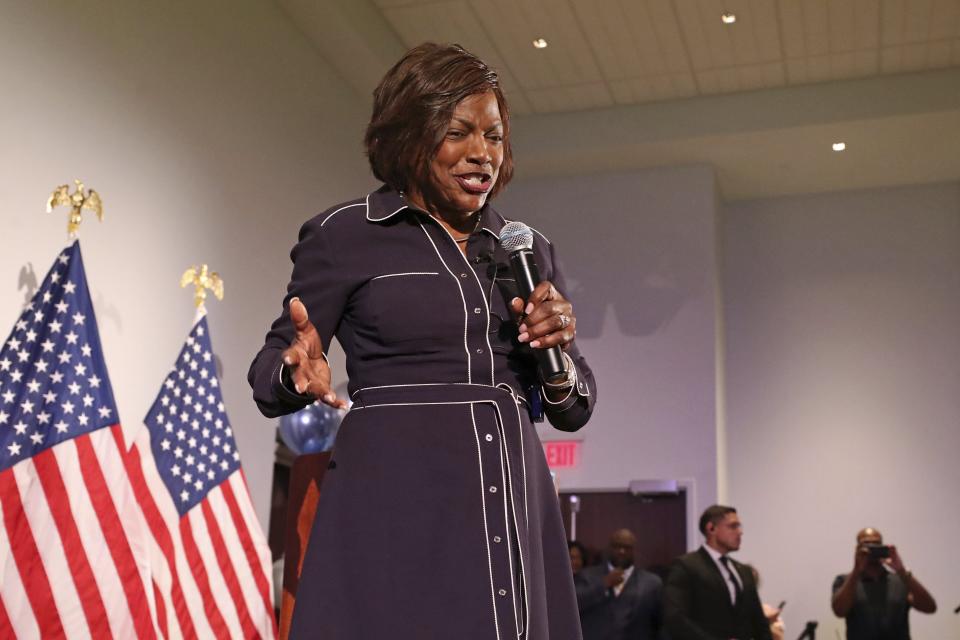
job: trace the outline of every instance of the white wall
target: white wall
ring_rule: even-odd
[[[636,479],[675,479],[692,481],[691,508],[696,514],[716,499],[715,387],[714,364],[716,262],[715,257],[715,183],[712,169],[703,166],[558,178],[519,179],[510,185],[495,205],[508,217],[520,219],[542,231],[556,245],[565,268],[578,321],[578,342],[595,372],[599,386],[596,411],[590,423],[574,437],[583,439],[581,465],[558,475],[564,489],[623,488]],[[568,438],[566,434],[542,427],[543,438]],[[517,151],[522,163],[523,147]]]
[[[960,485],[960,427],[960,184],[765,200],[727,206],[723,213],[728,469],[729,501],[739,508],[746,528],[742,557],[756,563],[764,577],[763,592],[769,602],[787,599],[788,637],[800,631],[805,620],[820,620],[819,637],[833,638],[842,625],[828,609],[832,578],[851,569],[855,534],[862,526],[878,527],[899,549],[907,565],[938,599],[940,611],[933,616],[911,613],[915,638],[958,637],[960,618],[951,612],[960,600],[960,561],[955,538],[960,526],[957,490]]]
[[[359,142],[369,108],[325,64],[275,4],[258,0],[191,2],[22,2],[1,0],[0,5],[0,209],[4,238],[0,261],[0,331],[6,336],[21,308],[25,292],[16,288],[21,267],[31,263],[40,280],[65,240],[65,213],[45,214],[42,206],[53,187],[78,177],[100,192],[105,202],[106,222],[85,221],[80,236],[104,346],[122,421],[128,426],[140,424],[194,317],[191,294],[178,288],[179,276],[188,265],[206,261],[226,279],[226,299],[209,305],[214,345],[222,361],[225,399],[261,521],[266,522],[272,473],[274,425],[257,414],[245,378],[247,367],[279,305],[290,270],[288,255],[301,222],[331,204],[356,195],[371,185]]]
[[[581,433],[583,453],[580,468],[559,473],[562,489],[625,487],[632,478],[695,478],[695,513],[721,496],[739,509],[747,529],[741,559],[757,564],[764,576],[763,595],[773,603],[786,599],[789,634],[799,633],[807,619],[820,621],[820,637],[833,638],[843,625],[829,611],[830,586],[836,574],[849,570],[855,532],[863,526],[878,526],[901,550],[908,565],[938,598],[942,610],[934,616],[912,615],[916,638],[954,637],[959,624],[950,611],[960,600],[960,559],[949,550],[960,521],[955,495],[960,479],[956,456],[960,443],[960,229],[960,184],[786,198],[720,205],[714,199],[713,175],[708,168],[694,167],[516,181],[496,204],[505,214],[531,223],[555,241],[565,264],[578,317],[578,341],[598,374],[599,400],[595,417]],[[541,427],[543,439],[569,437]],[[718,375],[722,377],[720,403],[714,393]]]

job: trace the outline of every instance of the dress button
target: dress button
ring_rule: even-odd
[[[497,535],[493,537],[493,541],[496,543],[500,543],[501,541],[502,540],[500,536]]]
[[[490,486],[489,488],[489,492],[492,493],[496,493],[497,491],[497,487],[495,486]]]
[[[487,434],[485,435],[485,439],[488,443],[489,442],[493,441],[493,437],[492,434]]]
[[[465,273],[461,273],[460,276],[462,278],[467,278],[467,274]]]
[[[474,309],[474,313],[476,314],[480,314],[482,312],[481,308],[478,307]]]
[[[476,353],[479,354],[483,354],[483,349],[479,348],[477,350],[476,348]]]
[[[507,595],[507,591],[504,589],[500,589],[498,592],[498,594],[502,597]]]

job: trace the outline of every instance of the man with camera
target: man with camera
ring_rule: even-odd
[[[935,613],[936,603],[932,596],[904,565],[895,545],[884,545],[880,532],[872,528],[865,528],[858,533],[854,567],[851,573],[837,577],[833,586],[832,608],[835,614],[846,619],[846,640],[910,640],[908,614],[911,607],[925,613]]]

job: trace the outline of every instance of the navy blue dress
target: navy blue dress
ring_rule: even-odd
[[[293,338],[286,302],[300,296],[325,346],[335,334],[346,354],[352,407],[341,425],[304,561],[291,635],[336,640],[451,638],[485,640],[579,640],[581,636],[567,548],[555,490],[528,410],[537,368],[529,348],[520,343],[507,304],[517,293],[506,256],[497,243],[504,219],[487,204],[464,256],[448,232],[427,214],[408,207],[398,193],[385,186],[364,198],[333,207],[305,224],[291,256],[295,267],[282,314],[274,323],[248,374],[257,404],[268,418],[298,410],[309,401],[282,385],[280,355]],[[597,394],[593,375],[574,344],[568,352],[576,365],[578,382],[564,401],[546,407],[547,418],[557,428],[572,432],[587,423]],[[551,243],[535,232],[534,252],[542,275],[564,293],[564,279],[557,266]]]

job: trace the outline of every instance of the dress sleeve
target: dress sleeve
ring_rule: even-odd
[[[253,389],[254,399],[260,410],[266,417],[274,417],[296,411],[313,402],[313,397],[296,393],[283,385],[281,353],[292,343],[294,332],[290,319],[288,303],[294,297],[299,297],[306,307],[310,320],[314,325],[326,350],[339,323],[350,294],[350,284],[337,260],[336,243],[331,240],[330,231],[322,226],[323,216],[318,216],[301,227],[298,242],[291,251],[293,270],[284,301],[281,315],[274,321],[262,347],[250,366],[247,379]]]
[[[572,361],[575,369],[576,383],[566,398],[558,402],[550,402],[544,395],[544,413],[551,424],[557,429],[570,432],[579,430],[589,420],[595,404],[597,389],[594,375],[574,340],[570,345],[566,352]],[[560,293],[569,300],[566,283],[562,269],[555,254],[554,246],[551,242],[549,246],[551,271],[548,277]]]

